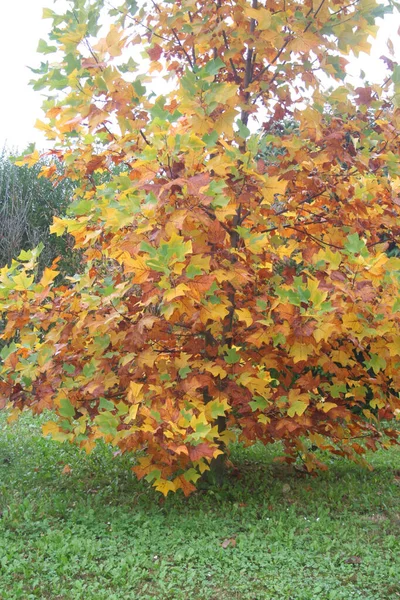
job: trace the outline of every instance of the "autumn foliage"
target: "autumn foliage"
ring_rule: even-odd
[[[45,119],[36,123],[54,143],[52,152],[65,166],[65,175],[79,184],[67,218],[54,218],[52,233],[71,234],[87,268],[61,285],[57,283],[57,262],[35,279],[35,253],[24,253],[0,274],[0,303],[5,320],[0,387],[3,406],[55,411],[57,419],[44,425],[44,434],[73,442],[90,452],[100,437],[125,451],[145,450],[134,470],[165,494],[181,489],[187,496],[202,473],[238,439],[245,443],[282,441],[288,462],[301,457],[309,472],[321,465],[313,451],[317,448],[362,461],[365,449],[395,443],[399,432],[393,424],[400,413],[400,260],[395,256],[400,230],[400,101],[400,68],[389,55],[381,60],[388,77],[381,85],[353,85],[346,74],[347,54],[369,51],[369,36],[376,33],[375,19],[394,8],[371,0],[304,0],[232,1],[188,0],[144,2],[127,1],[113,7],[99,0],[70,0],[70,9],[62,16],[46,8],[44,16],[54,22],[49,41],[38,45],[45,56],[34,85],[51,91],[45,103]],[[297,127],[279,133],[276,124],[289,118]],[[48,166],[42,173],[56,182],[57,174]],[[23,159],[29,164],[38,160],[37,152]]]

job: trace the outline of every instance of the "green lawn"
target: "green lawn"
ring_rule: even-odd
[[[222,490],[200,490],[187,500],[180,495],[170,496],[164,501],[144,483],[137,482],[130,471],[133,457],[113,457],[113,449],[101,445],[89,458],[70,445],[61,445],[40,437],[40,420],[25,415],[16,425],[6,425],[3,416],[0,422],[0,599],[105,600],[396,600],[400,595],[400,450],[380,451],[370,459],[376,470],[370,472],[343,460],[329,459],[330,471],[314,479],[271,461],[279,449],[257,446],[250,450],[236,447],[231,458],[238,470]],[[71,468],[70,473],[62,473],[66,464]]]

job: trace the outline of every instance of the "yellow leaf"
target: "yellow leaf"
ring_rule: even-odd
[[[342,316],[343,327],[355,333],[359,333],[363,331],[363,325],[361,324],[359,319],[355,313],[347,313]]]
[[[368,273],[374,277],[381,278],[385,272],[387,268],[387,264],[389,261],[389,259],[385,253],[379,255],[375,258],[371,267],[367,267]]]
[[[294,363],[307,360],[308,356],[313,353],[314,347],[310,344],[306,344],[295,342],[290,349],[289,354],[293,359]]]
[[[111,25],[110,30],[106,37],[107,50],[111,57],[116,57],[122,55],[122,49],[124,41],[125,40],[121,40],[122,32],[117,29],[114,25]]]
[[[190,289],[186,284],[180,283],[177,287],[166,291],[163,296],[164,300],[168,302],[178,297],[185,296],[186,292],[191,290]]]
[[[283,196],[285,193],[288,182],[284,180],[280,181],[278,177],[269,177],[266,179],[266,183],[262,190],[263,199],[262,204],[271,205],[274,203],[276,194]]]
[[[226,377],[227,375],[227,371],[222,367],[218,365],[205,363],[207,364],[204,364],[204,369],[209,372],[215,377],[217,376],[221,378],[222,379]]]
[[[214,125],[215,131],[219,134],[225,134],[226,136],[233,137],[234,134],[233,127],[234,122],[238,114],[236,110],[232,108],[228,108],[230,109],[225,110],[222,114],[217,120]]]
[[[57,276],[59,273],[59,271],[56,271],[46,267],[44,270],[40,283],[43,287],[47,287]]]
[[[200,312],[200,319],[203,324],[206,324],[208,320],[216,321],[220,321],[226,317],[230,310],[225,305],[221,304],[215,305],[209,304],[207,305],[202,305]]]
[[[47,139],[51,139],[55,140],[57,138],[57,134],[55,133],[54,128],[49,125],[38,119],[37,119],[34,126],[36,129],[44,131],[46,135]]]
[[[216,98],[219,103],[224,103],[231,98],[236,95],[238,88],[238,86],[230,83],[221,84],[218,88],[217,98]],[[190,139],[193,137],[192,135]]]
[[[321,249],[315,257],[315,261],[318,262],[322,260],[327,263],[328,267],[327,271],[329,272],[333,270],[337,270],[339,267],[342,260],[342,255],[338,252],[334,252],[329,248]]]
[[[240,321],[244,321],[247,327],[249,327],[253,322],[253,318],[249,310],[245,308],[241,309],[236,309],[235,312],[237,314],[239,322]]]
[[[307,408],[309,403],[305,401],[299,400],[295,400],[291,405],[288,410],[287,412],[288,416],[293,417],[296,413],[299,417],[300,416],[304,413]]]
[[[307,284],[307,289],[311,292],[310,299],[316,309],[321,303],[325,301],[327,297],[327,292],[322,291],[319,287],[319,281],[315,279],[309,278]]]
[[[135,273],[131,283],[138,283],[136,284],[144,283],[148,279],[151,269],[147,266],[145,258],[142,256],[136,256],[135,258],[131,258],[126,252],[123,259],[123,264],[125,273]]]
[[[318,324],[316,328],[313,332],[313,335],[316,341],[319,342],[322,340],[326,341],[331,335],[335,331],[337,331],[338,327],[336,323],[323,322]]]
[[[175,492],[177,488],[176,487],[176,486],[173,481],[161,479],[157,481],[154,484],[155,489],[160,492],[166,497],[169,492]]]
[[[257,28],[260,30],[266,30],[270,28],[271,24],[272,13],[268,10],[263,7],[259,7],[258,9],[247,7],[244,11],[246,16],[257,21]]]
[[[17,408],[13,408],[13,409],[9,414],[7,418],[7,423],[11,423],[17,420],[21,412],[21,410]]]
[[[197,426],[198,425],[208,425],[208,422],[205,413],[200,413],[198,416],[194,415],[193,416],[190,423],[190,427],[192,427],[195,431]]]
[[[130,362],[135,358],[136,358],[137,354],[132,352],[133,353],[129,353],[122,357],[119,362],[120,366],[124,366]]]
[[[292,257],[293,252],[298,249],[298,243],[294,240],[288,240],[290,241],[285,241],[285,243],[276,249],[276,252],[280,258],[291,257]]]
[[[127,398],[132,404],[136,404],[142,400],[143,396],[142,392],[143,384],[139,384],[132,380],[129,384],[129,388],[127,396]]]
[[[387,344],[390,354],[390,356],[400,356],[400,336],[395,336],[393,342]]]
[[[333,409],[337,407],[337,404],[332,402],[320,402],[316,405],[317,409],[321,410],[326,413]]]
[[[151,349],[146,349],[138,355],[137,359],[138,363],[138,366],[147,366],[151,368],[153,368],[155,361],[159,354]]]
[[[84,439],[80,444],[80,448],[84,450],[89,455],[96,446],[96,444],[95,439]]]
[[[305,411],[309,404],[310,400],[308,393],[303,393],[298,389],[291,389],[288,394],[288,399],[290,406],[288,410],[288,415],[292,417],[296,414],[300,416]]]
[[[73,434],[67,434],[61,431],[58,425],[54,421],[49,421],[42,426],[42,432],[44,436],[50,435],[56,441],[63,442],[69,440],[73,437]]]
[[[136,419],[137,413],[139,408],[139,404],[134,404],[134,405],[130,407],[129,412],[127,416],[124,420],[125,423],[128,424],[132,422],[132,421]]]
[[[197,267],[206,273],[210,271],[210,263],[211,257],[209,256],[205,256],[201,254],[196,254],[191,257],[190,260],[188,267],[192,266],[193,267]]]
[[[50,227],[50,233],[59,236],[63,235],[67,226],[65,220],[55,216],[53,218],[53,223]]]
[[[210,470],[210,466],[207,464],[203,458],[202,457],[199,461],[195,461],[194,464],[196,464],[196,465],[200,472],[202,474],[207,471]],[[228,431],[227,429],[226,431],[222,433],[227,433]],[[220,435],[221,439],[222,439],[222,434]]]
[[[86,415],[84,415],[78,419],[78,423],[80,423],[74,429],[75,435],[77,435],[85,433],[87,425],[87,419]]]
[[[39,161],[40,157],[39,152],[36,150],[32,153],[24,156],[22,159],[15,162],[15,165],[20,166],[28,165],[26,166],[31,167],[33,166]]]
[[[257,418],[258,422],[263,423],[261,424],[266,424],[270,423],[270,418],[263,414],[259,414]]]
[[[23,291],[29,289],[34,280],[33,276],[30,277],[26,275],[26,273],[21,272],[13,278],[14,282],[14,289],[17,291]]]
[[[245,239],[245,247],[249,250],[254,254],[260,254],[264,252],[268,247],[270,242],[268,234],[255,234]]]
[[[373,409],[378,408],[380,409],[385,407],[385,401],[381,399],[373,399],[370,401],[370,405]]]
[[[392,257],[387,261],[386,266],[387,270],[396,271],[400,270],[400,258],[396,257]]]

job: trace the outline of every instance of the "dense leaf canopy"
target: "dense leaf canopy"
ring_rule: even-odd
[[[100,437],[126,450],[146,450],[135,470],[164,494],[181,489],[189,495],[196,481],[238,436],[244,443],[283,441],[288,461],[301,456],[310,471],[320,464],[311,449],[315,447],[361,461],[365,449],[396,442],[397,431],[380,423],[399,415],[400,364],[399,295],[400,260],[387,254],[399,238],[400,68],[390,56],[382,59],[388,75],[383,84],[352,86],[346,75],[347,55],[370,50],[369,37],[377,32],[376,18],[394,10],[395,2],[378,4],[373,0],[267,0],[139,2],[127,0],[120,6],[101,1],[70,0],[70,10],[60,15],[47,8],[44,16],[54,23],[49,40],[38,44],[46,59],[37,71],[36,88],[51,91],[40,126],[54,143],[53,152],[78,187],[67,218],[54,218],[52,233],[69,233],[84,256],[86,269],[61,286],[52,284],[57,274],[56,263],[37,281],[32,274],[35,257],[27,254],[0,273],[1,310],[7,315],[1,386],[2,402],[39,411],[54,408],[59,418],[43,428],[56,439],[73,441],[89,451]],[[50,167],[43,174],[53,180],[58,174]],[[24,160],[35,163],[39,153],[32,153]],[[282,120],[295,125],[278,128]]]

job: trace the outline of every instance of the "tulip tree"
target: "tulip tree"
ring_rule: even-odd
[[[287,462],[302,459],[308,472],[322,466],[314,448],[363,462],[366,450],[397,443],[396,417],[400,414],[400,260],[389,253],[398,243],[400,228],[400,68],[393,59],[391,41],[381,66],[386,75],[381,84],[352,83],[345,71],[351,53],[368,52],[378,17],[397,10],[394,2],[331,0],[214,0],[138,1],[70,0],[64,15],[46,8],[43,15],[53,23],[49,39],[38,44],[45,58],[36,72],[34,88],[46,90],[45,115],[36,125],[53,141],[50,153],[62,161],[66,176],[78,184],[66,218],[55,217],[51,230],[54,235],[70,234],[86,265],[82,272],[58,284],[57,260],[40,278],[34,276],[37,251],[24,253],[0,274],[0,303],[5,320],[0,385],[2,406],[13,406],[13,417],[26,406],[36,413],[51,408],[56,416],[42,428],[56,440],[74,442],[89,452],[100,438],[125,451],[140,451],[135,472],[164,494],[181,489],[186,496],[194,490],[197,479],[211,467],[220,468],[232,442],[282,442]],[[57,175],[50,166],[41,173],[56,183]],[[22,160],[31,165],[40,157],[35,151]],[[279,131],[279,122],[293,123]]]

